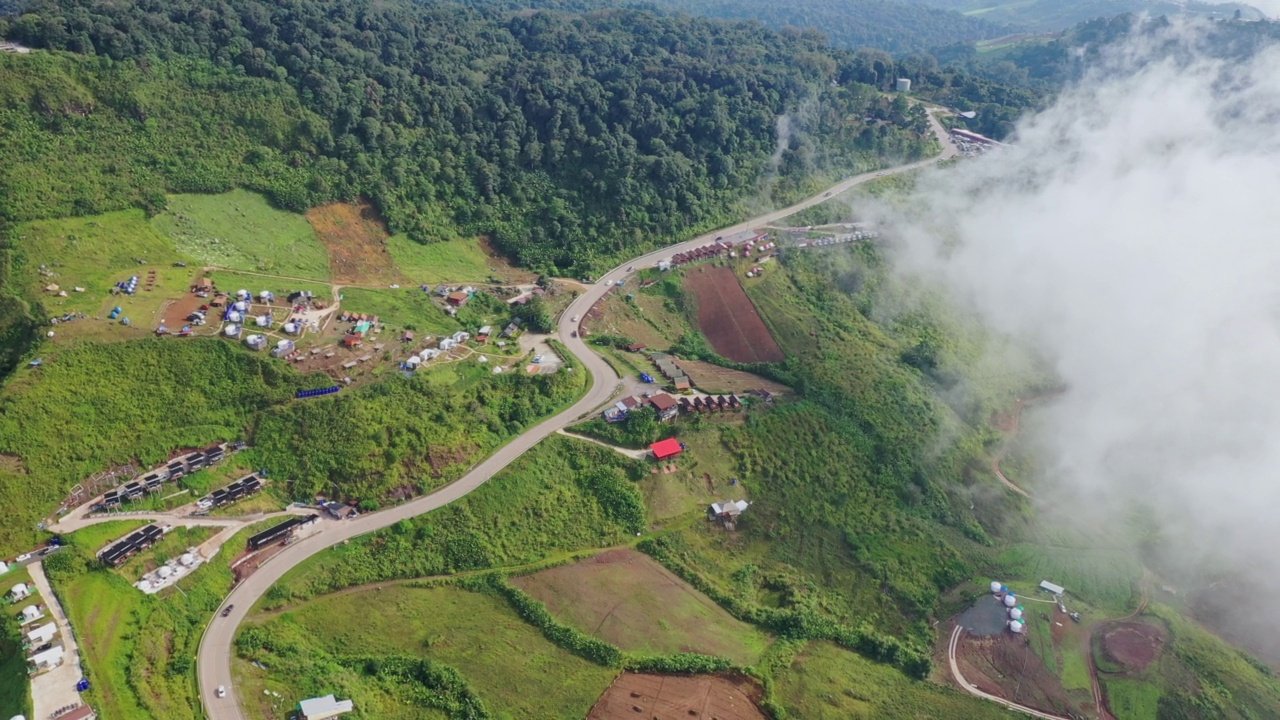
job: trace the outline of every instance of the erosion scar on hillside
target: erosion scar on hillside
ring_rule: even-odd
[[[703,267],[691,271],[686,279],[686,287],[694,293],[698,305],[697,318],[699,326],[714,350],[722,356],[737,362],[782,362],[785,356],[742,287],[733,271],[726,267]]]

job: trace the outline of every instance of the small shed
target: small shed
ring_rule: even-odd
[[[61,665],[63,659],[64,651],[63,646],[56,646],[35,655],[30,658],[30,662],[38,670],[52,669]]]
[[[462,291],[450,292],[446,297],[447,302],[451,305],[457,307],[462,307],[470,300],[470,294]]]
[[[301,701],[298,706],[298,712],[301,720],[326,720],[354,710],[353,700],[337,701],[335,695],[331,694],[323,697],[312,698]]]
[[[412,330],[405,330],[400,338],[402,342],[412,342],[416,336]]]
[[[28,632],[27,639],[31,645],[38,645],[49,642],[58,633],[55,622],[49,622]]]
[[[205,277],[197,279],[193,287],[195,291],[202,291],[206,292],[212,290],[214,286],[211,278]]]
[[[680,454],[684,448],[675,438],[670,438],[653,443],[649,446],[656,460],[663,460]]]
[[[1065,588],[1049,581],[1045,580],[1040,583],[1040,588],[1054,595],[1061,595],[1065,592]]]
[[[692,384],[690,380],[687,376],[682,375],[673,379],[673,384],[676,391],[686,391],[692,389]]]

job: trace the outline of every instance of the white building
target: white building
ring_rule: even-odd
[[[325,720],[336,717],[341,714],[353,711],[354,707],[351,700],[337,701],[334,695],[331,694],[323,697],[307,699],[300,702],[298,706],[301,720]]]
[[[45,670],[55,668],[61,665],[63,659],[64,651],[62,646],[56,646],[31,657],[29,661],[38,670]]]
[[[21,622],[24,624],[29,623],[42,617],[44,613],[42,610],[34,605],[28,605],[21,610]]]
[[[9,596],[14,601],[18,601],[30,596],[31,593],[27,585],[19,583],[12,587]]]
[[[56,623],[49,622],[34,629],[27,634],[27,639],[31,645],[36,646],[46,643],[52,640],[57,633]]]
[[[903,93],[910,92],[911,88],[911,80],[907,78],[898,78],[896,84],[896,90]]]
[[[1065,588],[1062,587],[1046,580],[1040,583],[1040,588],[1055,595],[1061,595],[1065,592]]]

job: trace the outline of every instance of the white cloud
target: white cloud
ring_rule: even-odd
[[[1133,41],[1050,108],[1021,124],[1012,148],[927,177],[911,206],[920,214],[905,220],[897,265],[944,287],[959,301],[975,307],[995,327],[1025,340],[1051,361],[1070,391],[1042,411],[1043,444],[1054,489],[1044,491],[1038,501],[1100,516],[1134,498],[1157,507],[1173,549],[1248,559],[1240,565],[1262,583],[1280,585],[1280,553],[1269,552],[1280,537],[1280,205],[1280,51],[1269,50],[1248,61],[1217,61],[1196,54],[1201,26],[1179,26],[1158,37]],[[1170,42],[1187,51],[1178,61],[1164,59]]]

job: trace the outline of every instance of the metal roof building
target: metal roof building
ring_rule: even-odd
[[[337,701],[334,695],[330,694],[326,696],[304,700],[299,703],[298,708],[302,720],[323,720],[336,717],[343,713],[354,711],[353,701],[349,700]]]

